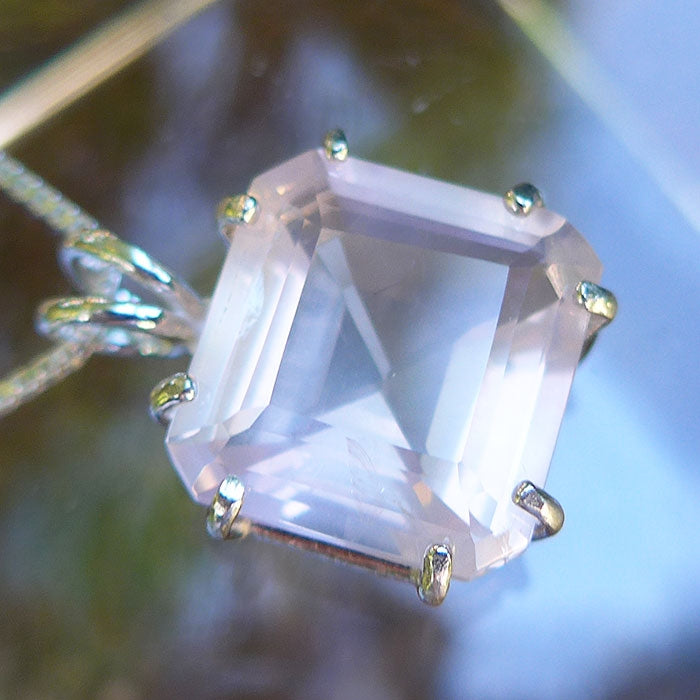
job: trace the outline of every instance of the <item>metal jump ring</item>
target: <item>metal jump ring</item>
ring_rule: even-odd
[[[112,301],[98,297],[72,297],[46,300],[39,308],[37,314],[37,328],[42,334],[64,341],[85,344],[94,347],[97,352],[144,355],[173,356],[192,351],[192,346],[196,340],[196,333],[189,321],[175,313],[154,306],[128,301]]]
[[[59,259],[64,270],[80,291],[90,294],[115,299],[114,289],[120,286],[122,276],[127,277],[151,292],[165,306],[189,318],[194,326],[198,326],[205,314],[205,305],[198,295],[140,248],[123,241],[108,231],[100,229],[82,231],[67,237],[59,254]]]

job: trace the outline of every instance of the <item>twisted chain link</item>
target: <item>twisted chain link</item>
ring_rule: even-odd
[[[42,179],[4,151],[0,151],[0,189],[19,204],[47,223],[54,231],[65,236],[86,229],[95,229],[99,227],[98,222],[54,188],[46,183]]]
[[[0,189],[16,202],[41,219],[58,234],[65,236],[87,229],[96,229],[100,226],[97,221],[27,168],[4,152],[0,150]],[[61,343],[0,380],[0,416],[10,412],[23,403],[46,390],[83,366],[95,349],[89,345],[73,343]]]

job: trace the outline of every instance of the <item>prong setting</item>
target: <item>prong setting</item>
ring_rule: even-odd
[[[536,208],[544,207],[544,202],[541,193],[535,186],[529,183],[520,183],[507,191],[503,198],[504,203],[507,209],[513,214],[519,216],[527,216]]]
[[[427,548],[424,556],[422,570],[419,576],[417,591],[420,598],[424,603],[433,606],[440,605],[446,597],[450,584],[452,572],[452,552],[446,544],[434,544]]]
[[[328,159],[341,162],[347,159],[349,152],[348,142],[344,131],[340,129],[335,129],[326,133],[323,142],[324,151]]]
[[[196,397],[196,386],[193,380],[187,373],[179,372],[164,379],[154,387],[150,395],[149,408],[151,417],[163,425],[167,425],[172,409],[179,404],[191,401]]]
[[[590,351],[597,337],[599,331],[613,320],[617,313],[618,305],[615,295],[610,291],[590,281],[584,280],[577,285],[575,292],[577,302],[589,312],[590,316],[588,335],[582,350],[581,359],[585,358]]]
[[[234,229],[237,225],[254,223],[259,214],[259,205],[256,198],[248,194],[239,194],[233,196],[224,198],[219,204],[217,208],[217,223],[220,234],[229,242]]]
[[[564,520],[560,507],[543,493],[520,491],[512,504],[513,488],[524,478],[541,483],[580,349],[598,320],[575,299],[580,280],[598,280],[599,263],[579,234],[560,215],[533,209],[543,204],[541,194],[531,185],[516,185],[507,199],[459,189],[347,157],[345,137],[331,132],[319,147],[262,174],[248,190],[260,199],[261,217],[254,225],[236,224],[232,246],[211,303],[207,326],[192,363],[201,389],[197,402],[176,412],[167,437],[167,447],[192,496],[210,506],[208,529],[217,538],[236,537],[245,531],[409,580],[425,603],[437,606],[445,597],[452,576],[466,581],[522,552],[528,538],[554,534]],[[391,386],[372,384],[372,390],[387,390],[382,416],[390,420],[392,430],[370,435],[356,427],[376,419],[377,409],[346,396],[345,348],[357,349],[357,368],[392,377]],[[465,349],[486,367],[521,349],[542,361],[543,375],[531,392],[519,391],[519,383],[482,381],[483,370],[454,358]],[[467,402],[484,401],[493,406],[492,441],[464,444],[464,461],[453,462],[435,483],[432,462],[462,444],[470,416]],[[373,294],[369,327],[362,306],[354,328],[325,323],[311,338],[322,303],[336,316],[338,288],[362,300]],[[483,309],[490,328],[463,348],[461,338],[473,321],[458,310],[469,307],[481,289],[497,291]],[[409,440],[410,457],[423,487],[401,477],[402,461],[386,457],[396,442],[394,426],[403,433],[418,429],[417,440]],[[333,421],[333,444],[316,441],[312,418],[329,397],[344,413]],[[248,433],[257,410],[277,404],[287,408],[284,421],[274,421],[275,441],[268,440],[266,425]],[[496,504],[483,521],[478,464],[490,464],[489,487]],[[245,485],[245,495],[232,499],[213,495],[225,475],[234,473]],[[526,311],[513,320],[514,335],[496,332],[513,293]],[[538,447],[514,480],[512,470],[525,437]],[[411,372],[391,373],[404,365],[392,348],[404,339],[411,344]],[[279,314],[280,294],[306,288],[315,293],[292,297],[294,314]],[[423,427],[436,423],[446,411],[454,416],[440,433],[423,440]],[[375,487],[357,486],[357,469],[372,476],[375,465],[382,470]],[[336,440],[351,447],[352,470],[336,457]],[[393,314],[396,281],[401,280],[402,312]],[[443,274],[443,254],[453,253],[454,275]],[[409,259],[420,263],[421,275],[406,274]],[[304,263],[313,259],[319,264],[292,265],[303,246]],[[456,313],[435,315],[432,308],[439,303]],[[319,375],[318,358],[328,359],[330,370]],[[334,231],[334,248],[324,247],[327,230]],[[549,286],[522,285],[531,275]],[[339,254],[335,238],[353,248]],[[392,517],[396,502],[402,504],[402,518]],[[308,403],[302,394],[307,386],[315,390]],[[490,261],[503,267],[482,270],[482,264]],[[430,286],[432,303],[425,304],[424,290]],[[479,277],[479,289],[462,280]],[[475,536],[484,548],[473,556]],[[422,400],[440,392],[440,402]],[[363,236],[362,245],[354,246],[356,233]],[[433,218],[431,208],[445,196]],[[455,509],[456,502],[478,506]]]
[[[207,512],[206,521],[206,528],[209,535],[216,539],[233,539],[242,537],[246,535],[250,526],[250,522],[237,520],[243,501],[245,493],[245,489],[241,481],[235,475],[230,475],[222,481]]]
[[[610,291],[592,282],[584,280],[579,283],[576,288],[577,301],[584,306],[590,313],[602,317],[603,321],[601,325],[605,325],[613,320],[616,316],[618,305],[615,295]]]
[[[546,492],[529,481],[525,480],[520,482],[516,487],[512,496],[513,503],[537,519],[538,523],[535,528],[532,539],[537,540],[552,536],[560,531],[563,526],[565,517],[563,509],[559,502]]]

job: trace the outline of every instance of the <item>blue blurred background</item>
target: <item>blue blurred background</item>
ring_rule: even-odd
[[[565,215],[586,235],[605,265],[604,284],[617,294],[621,310],[578,372],[546,488],[565,506],[567,521],[561,535],[531,547],[523,557],[471,584],[455,584],[441,609],[423,608],[410,587],[257,541],[218,544],[205,537],[201,511],[188,500],[162,450],[163,430],[146,419],[146,400],[153,383],[187,363],[96,358],[80,373],[0,422],[0,696],[24,698],[476,698],[700,698],[700,559],[698,552],[700,333],[700,12],[696,1],[399,0],[223,2],[209,6],[141,59],[7,148],[120,236],[145,248],[208,295],[224,252],[214,222],[215,203],[273,164],[316,145],[327,128],[342,124],[357,156],[497,193],[524,179],[538,184],[549,206]],[[5,372],[45,345],[32,331],[33,308],[46,296],[70,293],[55,264],[55,242],[42,225],[0,197],[0,370]],[[130,5],[124,2],[6,0],[0,7],[0,91],[8,89],[72,42]]]

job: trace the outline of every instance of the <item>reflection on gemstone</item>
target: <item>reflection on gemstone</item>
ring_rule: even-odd
[[[524,549],[530,538],[534,521],[510,502],[514,485],[525,478],[543,485],[572,377],[588,327],[588,313],[576,303],[575,290],[580,279],[599,280],[600,265],[586,243],[561,217],[541,209],[524,219],[508,213],[499,198],[351,159],[331,162],[320,152],[309,152],[258,177],[248,190],[261,205],[257,221],[237,227],[212,303],[203,336],[189,370],[200,390],[194,402],[177,407],[167,440],[172,459],[194,498],[207,504],[221,479],[234,473],[246,487],[245,516],[257,523],[418,569],[428,546],[447,541],[453,553],[453,576],[470,579]]]

